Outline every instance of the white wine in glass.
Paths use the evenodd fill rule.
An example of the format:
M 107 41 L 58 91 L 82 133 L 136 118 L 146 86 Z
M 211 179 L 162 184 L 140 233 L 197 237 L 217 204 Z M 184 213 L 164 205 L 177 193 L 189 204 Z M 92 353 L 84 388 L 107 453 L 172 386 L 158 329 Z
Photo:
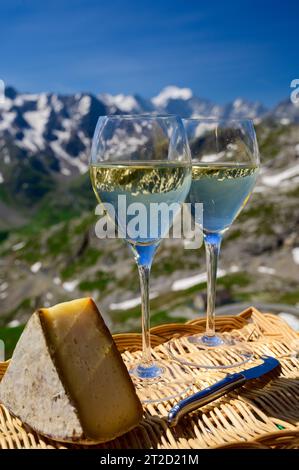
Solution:
M 137 115 L 100 117 L 95 131 L 91 153 L 90 172 L 93 188 L 99 202 L 103 203 L 109 216 L 113 218 L 117 231 L 131 249 L 138 267 L 141 288 L 142 314 L 142 335 L 143 343 L 141 360 L 130 369 L 138 393 L 143 401 L 162 401 L 180 394 L 185 390 L 184 385 L 174 384 L 171 363 L 168 359 L 163 363 L 155 361 L 152 356 L 150 337 L 149 283 L 151 267 L 155 253 L 161 241 L 167 234 L 178 211 L 188 195 L 191 183 L 191 158 L 186 134 L 182 121 L 176 116 Z M 156 218 L 151 210 L 154 205 L 163 203 L 171 207 L 176 202 L 176 209 L 169 212 L 169 217 Z M 138 231 L 133 219 L 136 211 L 139 212 L 139 218 Z M 125 212 L 123 205 L 124 197 L 126 204 Z M 152 394 L 152 387 L 156 388 Z
M 171 355 L 180 362 L 190 366 L 212 368 L 222 368 L 238 366 L 251 358 L 248 347 L 228 334 L 221 334 L 215 332 L 215 310 L 217 267 L 222 239 L 224 235 L 247 202 L 255 184 L 259 168 L 259 152 L 253 122 L 247 119 L 239 120 L 195 119 L 183 120 L 186 129 L 192 156 L 192 183 L 188 199 L 191 204 L 191 210 L 195 216 L 194 203 L 203 203 L 203 218 L 202 223 L 207 265 L 207 298 L 206 331 L 203 335 L 192 335 L 188 341 L 198 348 L 188 357 L 179 354 L 170 346 Z M 206 350 L 215 351 L 218 347 L 218 363 L 215 355 L 208 354 Z

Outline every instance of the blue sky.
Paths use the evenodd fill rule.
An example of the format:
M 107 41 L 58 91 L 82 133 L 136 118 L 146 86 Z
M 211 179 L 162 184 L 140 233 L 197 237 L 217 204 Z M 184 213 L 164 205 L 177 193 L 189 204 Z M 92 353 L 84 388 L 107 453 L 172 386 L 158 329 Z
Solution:
M 222 103 L 240 96 L 253 100 L 260 100 L 269 106 L 290 95 L 290 80 L 299 77 L 299 0 L 242 0 L 236 1 L 204 0 L 55 0 L 50 1 L 34 0 L 0 0 L 0 78 L 23 91 L 54 91 L 64 93 L 82 91 L 120 93 L 138 93 L 147 97 L 157 94 L 161 88 L 169 84 L 191 87 L 197 95 Z

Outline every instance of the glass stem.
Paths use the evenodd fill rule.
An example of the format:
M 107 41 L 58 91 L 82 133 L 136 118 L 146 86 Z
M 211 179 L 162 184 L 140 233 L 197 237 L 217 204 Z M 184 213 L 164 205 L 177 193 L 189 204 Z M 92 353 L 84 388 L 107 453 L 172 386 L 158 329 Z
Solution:
M 157 246 L 158 245 L 150 245 L 146 246 L 135 246 L 134 249 L 135 259 L 138 267 L 140 282 L 141 293 L 142 315 L 142 366 L 149 369 L 153 364 L 151 349 L 150 330 L 150 311 L 149 290 L 150 272 L 152 263 Z
M 218 258 L 219 256 L 222 237 L 221 233 L 204 233 L 204 239 L 206 254 L 207 276 L 207 310 L 206 331 L 205 335 L 208 337 L 215 337 L 215 310 L 216 292 L 217 270 Z
M 149 287 L 150 273 L 151 267 L 144 265 L 138 265 L 139 276 L 140 280 L 141 295 L 142 309 L 142 364 L 147 367 L 152 365 L 151 345 L 150 332 L 150 316 L 149 293 Z

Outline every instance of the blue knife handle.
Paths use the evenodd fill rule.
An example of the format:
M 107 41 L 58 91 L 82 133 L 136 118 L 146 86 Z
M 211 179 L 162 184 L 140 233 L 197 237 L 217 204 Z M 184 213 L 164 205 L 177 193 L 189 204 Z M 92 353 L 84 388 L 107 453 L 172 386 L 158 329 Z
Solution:
M 178 422 L 181 417 L 190 412 L 200 407 L 205 405 L 214 400 L 220 397 L 226 393 L 235 389 L 241 386 L 246 382 L 246 378 L 240 373 L 233 374 L 229 374 L 223 379 L 217 382 L 211 386 L 204 389 L 198 392 L 191 396 L 184 399 L 174 406 L 170 411 L 168 415 L 168 422 L 170 426 L 175 426 Z

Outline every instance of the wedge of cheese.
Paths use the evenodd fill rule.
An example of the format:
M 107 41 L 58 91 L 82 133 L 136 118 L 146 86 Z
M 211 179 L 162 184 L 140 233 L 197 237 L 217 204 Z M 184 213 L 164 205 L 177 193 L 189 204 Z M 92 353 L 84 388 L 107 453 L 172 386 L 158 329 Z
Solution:
M 0 401 L 15 415 L 38 432 L 56 440 L 91 444 L 111 440 L 135 427 L 140 422 L 142 415 L 142 406 L 136 394 L 133 384 L 112 337 L 92 299 L 84 298 L 60 304 L 48 309 L 40 309 L 31 316 L 23 333 L 19 340 L 8 368 L 0 384 Z

